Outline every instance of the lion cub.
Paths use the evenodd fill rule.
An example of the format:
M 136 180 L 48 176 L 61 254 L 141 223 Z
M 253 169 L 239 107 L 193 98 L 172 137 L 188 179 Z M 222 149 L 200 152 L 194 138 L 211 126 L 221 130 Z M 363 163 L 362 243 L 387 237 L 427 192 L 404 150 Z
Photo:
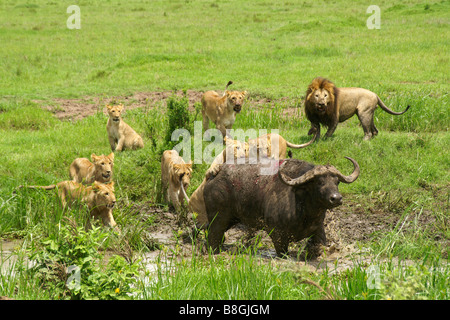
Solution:
M 143 148 L 144 145 L 142 137 L 138 134 L 127 124 L 124 121 L 121 117 L 121 113 L 123 110 L 124 106 L 121 104 L 117 106 L 113 106 L 107 105 L 109 117 L 107 124 L 107 128 L 108 136 L 112 151 L 121 151 L 125 149 L 129 149 L 134 150 L 134 149 Z
M 112 175 L 112 171 L 114 163 L 114 153 L 110 153 L 108 156 L 102 155 L 98 156 L 93 153 L 91 157 L 92 162 L 85 158 L 78 158 L 74 160 L 70 166 L 69 171 L 70 177 L 75 182 L 82 183 L 86 185 L 91 184 L 95 181 L 103 183 L 107 183 L 111 181 Z
M 226 129 L 231 129 L 236 119 L 236 116 L 241 110 L 247 91 L 232 91 L 226 90 L 224 94 L 221 97 L 216 91 L 208 91 L 203 94 L 201 101 L 202 105 L 203 127 L 205 131 L 209 129 L 209 119 L 215 124 L 217 129 L 221 131 L 223 138 L 226 134 Z M 233 82 L 229 81 L 225 89 Z
M 161 175 L 162 191 L 165 198 L 166 202 L 171 202 L 175 208 L 176 211 L 179 211 L 183 202 L 183 193 L 181 190 L 181 182 L 185 190 L 189 187 L 192 170 L 192 162 L 185 163 L 176 150 L 165 150 L 161 160 Z
M 101 219 L 104 225 L 110 227 L 114 227 L 118 230 L 117 225 L 112 214 L 112 211 L 115 205 L 116 201 L 114 193 L 114 181 L 106 184 L 95 181 L 92 185 L 88 186 L 72 181 L 62 181 L 55 185 L 45 186 L 27 186 L 28 188 L 50 190 L 57 188 L 62 207 L 71 207 L 80 202 L 84 203 L 88 208 L 91 216 L 95 218 Z M 24 186 L 19 186 L 20 188 Z

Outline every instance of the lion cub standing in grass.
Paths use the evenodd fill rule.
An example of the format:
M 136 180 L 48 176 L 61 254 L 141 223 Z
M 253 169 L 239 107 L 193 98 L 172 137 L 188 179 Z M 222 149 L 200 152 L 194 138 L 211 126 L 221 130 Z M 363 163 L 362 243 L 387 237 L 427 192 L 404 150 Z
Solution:
M 103 183 L 109 183 L 112 178 L 112 171 L 114 163 L 114 153 L 111 153 L 107 156 L 104 155 L 98 156 L 93 153 L 91 157 L 92 162 L 85 158 L 78 158 L 74 160 L 70 166 L 69 170 L 70 176 L 74 182 L 82 183 L 86 185 L 91 184 L 95 181 Z
M 113 216 L 112 211 L 116 203 L 116 199 L 114 193 L 114 181 L 106 184 L 95 181 L 92 185 L 88 186 L 72 181 L 62 181 L 55 185 L 45 186 L 27 186 L 27 188 L 48 190 L 57 189 L 62 207 L 71 207 L 80 202 L 84 203 L 87 206 L 91 216 L 98 219 L 101 219 L 104 225 L 110 227 L 115 227 L 119 232 L 119 230 Z M 19 186 L 20 189 L 25 186 Z M 89 221 L 87 225 L 91 225 Z
M 161 160 L 161 176 L 162 192 L 166 201 L 170 201 L 178 212 L 181 208 L 184 196 L 181 189 L 181 185 L 182 183 L 185 191 L 189 185 L 192 172 L 192 162 L 185 163 L 176 150 L 165 150 Z
M 201 101 L 202 105 L 203 127 L 205 131 L 209 129 L 209 119 L 215 124 L 217 129 L 221 131 L 223 137 L 225 137 L 227 129 L 231 129 L 236 119 L 236 116 L 241 110 L 247 91 L 232 91 L 226 90 L 224 94 L 221 97 L 216 91 L 208 91 L 203 94 Z M 234 82 L 229 81 L 225 89 Z
M 117 106 L 113 106 L 107 105 L 109 117 L 107 124 L 107 128 L 108 136 L 112 151 L 121 151 L 125 149 L 129 149 L 134 150 L 134 149 L 143 148 L 144 145 L 142 137 L 138 134 L 127 124 L 124 121 L 121 117 L 121 113 L 124 107 L 122 104 Z

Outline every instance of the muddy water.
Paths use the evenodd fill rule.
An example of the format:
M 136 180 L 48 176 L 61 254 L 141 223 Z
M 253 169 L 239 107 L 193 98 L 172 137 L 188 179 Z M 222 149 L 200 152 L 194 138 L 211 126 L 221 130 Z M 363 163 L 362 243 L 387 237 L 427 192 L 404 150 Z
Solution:
M 15 252 L 22 247 L 23 241 L 24 240 L 19 240 L 16 239 L 12 240 L 0 240 L 0 270 L 2 274 L 8 270 L 13 266 L 14 266 L 17 261 L 17 256 Z

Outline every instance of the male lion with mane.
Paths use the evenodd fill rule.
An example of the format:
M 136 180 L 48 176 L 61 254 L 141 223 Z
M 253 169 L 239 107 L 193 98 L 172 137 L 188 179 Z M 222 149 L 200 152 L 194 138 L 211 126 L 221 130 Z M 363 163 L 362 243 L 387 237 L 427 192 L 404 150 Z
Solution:
M 311 124 L 311 128 L 308 134 L 311 134 L 317 131 L 317 137 L 320 137 L 320 124 L 324 125 L 328 127 L 325 137 L 330 137 L 334 132 L 339 122 L 343 122 L 356 114 L 360 121 L 364 131 L 364 140 L 369 140 L 379 133 L 374 124 L 374 115 L 375 109 L 379 106 L 385 111 L 393 115 L 400 115 L 406 112 L 410 108 L 409 104 L 403 112 L 395 112 L 389 109 L 381 100 L 378 95 L 366 89 L 360 88 L 338 88 L 329 80 L 321 77 L 317 77 L 312 81 L 307 90 L 305 100 L 305 109 L 306 115 Z

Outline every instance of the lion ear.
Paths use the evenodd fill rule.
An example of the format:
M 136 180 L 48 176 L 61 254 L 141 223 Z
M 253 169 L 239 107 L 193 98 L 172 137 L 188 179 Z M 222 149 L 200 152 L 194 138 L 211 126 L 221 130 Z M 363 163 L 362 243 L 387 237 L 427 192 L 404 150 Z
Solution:
M 112 109 L 112 106 L 110 105 L 106 105 L 106 107 L 108 110 Z
M 92 183 L 92 188 L 94 192 L 98 192 L 100 189 L 100 183 L 98 181 L 94 181 L 93 185 Z
M 227 138 L 225 141 L 225 142 L 227 146 L 230 145 L 232 146 L 237 140 L 231 139 L 232 138 Z
M 91 156 L 91 160 L 95 162 L 100 158 L 94 153 L 92 153 Z
M 246 91 L 242 91 L 241 93 L 245 98 L 247 96 L 248 92 Z
M 118 107 L 121 112 L 124 108 L 124 105 L 123 104 L 119 104 Z
M 111 153 L 107 156 L 111 161 L 114 161 L 114 153 L 113 152 Z
M 226 89 L 225 94 L 228 98 L 231 94 L 231 91 L 227 90 Z

